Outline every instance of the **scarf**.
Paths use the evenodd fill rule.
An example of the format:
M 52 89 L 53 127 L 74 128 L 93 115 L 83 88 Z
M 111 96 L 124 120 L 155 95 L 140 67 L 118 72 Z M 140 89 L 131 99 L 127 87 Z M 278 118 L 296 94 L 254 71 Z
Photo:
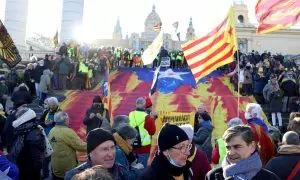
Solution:
M 208 120 L 206 121 L 202 121 L 204 122 L 199 123 L 200 127 L 211 126 L 211 122 Z
M 132 146 L 127 143 L 118 133 L 114 133 L 113 135 L 115 139 L 118 146 L 123 150 L 127 157 L 130 153 L 131 153 L 133 148 L 132 147 Z
M 248 122 L 249 124 L 252 123 L 262 126 L 265 132 L 268 134 L 268 128 L 262 119 L 258 118 L 250 118 L 252 119 L 248 119 Z
M 261 162 L 259 154 L 256 152 L 253 154 L 248 158 L 240 161 L 235 164 L 230 164 L 226 158 L 222 163 L 223 175 L 225 179 L 228 179 L 232 178 L 235 180 L 250 180 L 259 172 L 262 167 L 262 162 Z
M 185 174 L 189 173 L 188 172 L 186 167 L 177 167 L 171 164 L 170 163 L 166 156 L 161 152 L 157 154 L 156 154 L 155 158 L 154 158 L 152 163 L 151 166 L 155 171 L 158 171 L 163 174 L 168 174 L 166 175 L 171 176 L 176 178 L 180 178 L 180 175 L 181 177 L 183 173 L 185 178 Z
M 22 150 L 24 146 L 25 136 L 33 130 L 39 127 L 37 123 L 33 121 L 30 121 L 26 123 L 19 126 L 15 129 L 14 130 L 14 137 L 16 137 L 13 144 L 12 148 L 7 157 L 11 162 L 16 163 L 17 160 L 19 155 Z
M 280 146 L 278 150 L 278 154 L 300 154 L 300 145 L 284 145 Z

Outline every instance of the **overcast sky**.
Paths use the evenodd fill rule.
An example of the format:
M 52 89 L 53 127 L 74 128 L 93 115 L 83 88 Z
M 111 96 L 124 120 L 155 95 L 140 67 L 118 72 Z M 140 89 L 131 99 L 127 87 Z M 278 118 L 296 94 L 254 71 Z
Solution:
M 197 35 L 201 34 L 201 31 L 208 28 L 203 28 L 211 25 L 215 20 L 221 14 L 227 11 L 227 6 L 224 4 L 232 3 L 234 0 L 85 0 L 83 24 L 84 30 L 86 35 L 85 39 L 110 38 L 112 37 L 113 29 L 116 23 L 118 17 L 120 17 L 121 25 L 124 38 L 127 33 L 137 32 L 139 33 L 143 32 L 145 19 L 152 9 L 152 5 L 155 4 L 157 12 L 162 20 L 165 31 L 166 32 L 172 33 L 172 23 L 179 20 L 179 30 L 184 38 L 188 27 L 190 17 L 192 17 L 195 30 Z M 29 0 L 28 20 L 27 29 L 27 35 L 34 33 L 32 32 L 40 33 L 51 38 L 55 33 L 56 29 L 60 27 L 62 4 L 62 0 Z M 256 23 L 254 12 L 256 0 L 243 0 L 249 9 L 250 22 Z M 0 19 L 4 22 L 5 12 L 5 0 L 0 0 Z

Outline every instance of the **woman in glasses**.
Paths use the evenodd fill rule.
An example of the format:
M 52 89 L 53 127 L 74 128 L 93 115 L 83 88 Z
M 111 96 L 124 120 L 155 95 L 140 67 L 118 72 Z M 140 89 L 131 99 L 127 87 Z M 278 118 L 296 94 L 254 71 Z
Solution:
M 143 180 L 158 180 L 181 179 L 189 179 L 192 177 L 191 170 L 186 167 L 187 159 L 190 154 L 190 150 L 193 146 L 189 143 L 189 139 L 186 133 L 181 129 L 177 125 L 165 124 L 162 128 L 158 136 L 158 151 L 150 166 L 147 167 L 140 175 L 138 179 Z

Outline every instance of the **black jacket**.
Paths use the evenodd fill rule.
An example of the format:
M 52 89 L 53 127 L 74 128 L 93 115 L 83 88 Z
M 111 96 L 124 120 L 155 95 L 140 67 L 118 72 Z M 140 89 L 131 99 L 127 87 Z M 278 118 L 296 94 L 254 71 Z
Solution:
M 191 170 L 187 167 L 178 167 L 171 165 L 169 161 L 163 154 L 164 153 L 159 153 L 161 154 L 157 154 L 153 161 L 151 165 L 144 169 L 141 173 L 138 178 L 138 180 L 174 180 L 173 176 L 179 176 L 182 174 L 184 174 L 184 179 L 187 180 L 191 179 Z
M 2 135 L 1 134 L 1 139 L 4 146 L 6 146 L 7 150 L 7 152 L 10 152 L 10 150 L 13 144 L 13 129 L 12 122 L 16 120 L 15 111 L 14 112 L 10 114 L 7 116 L 5 124 Z
M 266 168 L 267 169 L 275 174 L 282 179 L 287 179 L 287 178 L 290 174 L 296 165 L 300 160 L 300 153 L 298 154 L 279 154 L 279 156 L 273 158 L 267 163 Z M 294 178 L 299 180 L 300 178 L 300 170 Z
M 44 70 L 45 70 L 45 66 L 39 66 L 39 65 L 34 69 L 33 74 L 33 76 L 35 83 L 40 83 L 40 79 L 42 75 Z
M 27 84 L 31 83 L 31 79 L 33 79 L 33 70 L 27 69 L 24 73 L 24 82 Z
M 280 180 L 280 178 L 273 173 L 267 170 L 262 168 L 252 179 L 253 180 Z M 223 176 L 223 171 L 222 167 L 218 167 L 218 168 L 213 169 L 207 173 L 206 178 L 206 180 L 225 180 L 225 178 Z M 231 179 L 233 180 L 233 178 Z
M 104 112 L 106 111 L 106 120 L 108 115 L 107 111 L 104 109 L 103 104 L 98 107 L 95 107 L 93 106 L 86 111 L 86 113 L 85 117 L 83 121 L 83 124 L 87 126 L 87 128 L 86 133 L 87 133 L 91 130 L 95 129 L 96 128 L 100 128 L 102 125 L 103 121 L 96 117 L 96 116 L 92 119 L 89 118 L 90 114 L 93 113 L 96 115 L 96 113 L 100 113 L 103 117 Z
M 37 122 L 36 124 L 36 119 L 33 119 L 24 123 L 17 127 L 13 129 L 14 137 L 14 143 L 10 152 L 8 156 L 9 160 L 16 163 L 19 169 L 20 173 L 20 180 L 25 180 L 29 179 L 34 180 L 40 180 L 40 172 L 42 168 L 42 164 L 44 156 L 45 148 L 46 150 L 45 138 L 38 126 Z M 24 136 L 23 141 L 18 141 L 20 136 Z

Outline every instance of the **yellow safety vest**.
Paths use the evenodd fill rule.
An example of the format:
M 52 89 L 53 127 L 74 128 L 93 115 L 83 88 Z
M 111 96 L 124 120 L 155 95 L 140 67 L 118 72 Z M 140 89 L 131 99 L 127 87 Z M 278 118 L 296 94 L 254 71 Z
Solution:
M 133 128 L 138 127 L 139 129 L 140 136 L 141 138 L 141 142 L 142 146 L 146 146 L 151 144 L 151 137 L 148 132 L 144 127 L 145 122 L 145 118 L 147 115 L 147 113 L 140 111 L 131 111 L 129 115 L 129 120 L 130 126 L 135 127 Z
M 220 138 L 220 139 L 217 140 L 219 151 L 219 164 L 222 164 L 222 162 L 226 155 L 226 146 L 224 140 Z
M 82 62 L 80 62 L 79 66 L 79 70 L 77 71 L 84 73 L 88 73 L 89 71 L 87 66 Z
M 93 76 L 93 70 L 91 68 L 88 72 L 88 78 L 92 78 Z

